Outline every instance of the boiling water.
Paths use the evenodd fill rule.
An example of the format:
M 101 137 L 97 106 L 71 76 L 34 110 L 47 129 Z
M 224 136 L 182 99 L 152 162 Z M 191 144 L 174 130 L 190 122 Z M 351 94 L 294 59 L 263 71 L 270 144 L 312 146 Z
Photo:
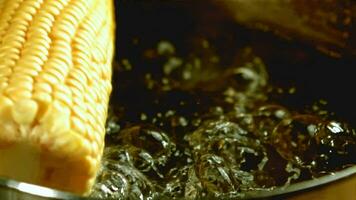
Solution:
M 140 51 L 137 55 L 145 66 L 135 64 L 135 59 L 123 58 L 114 70 L 118 79 L 114 84 L 119 88 L 112 94 L 117 101 L 112 102 L 107 125 L 107 140 L 101 170 L 92 194 L 92 197 L 124 199 L 144 199 L 165 198 L 176 199 L 227 198 L 240 198 L 246 191 L 270 189 L 322 176 L 356 164 L 356 132 L 342 121 L 338 121 L 334 115 L 323 108 L 328 103 L 323 100 L 316 102 L 307 110 L 297 110 L 278 102 L 279 96 L 293 95 L 298 88 L 278 88 L 269 83 L 268 72 L 263 60 L 254 54 L 253 49 L 246 47 L 237 54 L 235 63 L 231 66 L 223 66 L 220 61 L 221 55 L 217 54 L 210 42 L 201 38 L 189 54 L 179 55 L 175 45 L 168 41 L 160 41 L 155 46 Z M 133 45 L 137 45 L 137 41 L 133 38 Z

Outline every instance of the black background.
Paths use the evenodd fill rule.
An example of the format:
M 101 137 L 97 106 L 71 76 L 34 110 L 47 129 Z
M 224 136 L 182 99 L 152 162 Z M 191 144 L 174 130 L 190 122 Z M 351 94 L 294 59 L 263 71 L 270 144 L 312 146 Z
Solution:
M 268 67 L 271 82 L 276 85 L 285 87 L 296 86 L 297 94 L 282 99 L 286 104 L 297 108 L 309 105 L 319 99 L 324 99 L 328 101 L 327 109 L 336 113 L 337 116 L 356 126 L 356 98 L 354 94 L 356 90 L 356 79 L 355 75 L 356 61 L 355 57 L 347 55 L 340 59 L 332 58 L 318 51 L 311 45 L 280 39 L 272 34 L 255 31 L 239 26 L 220 9 L 208 3 L 181 1 L 134 1 L 122 0 L 116 2 L 116 12 L 117 28 L 115 61 L 124 58 L 130 58 L 134 60 L 138 50 L 131 45 L 133 37 L 139 37 L 141 46 L 151 46 L 164 38 L 174 42 L 178 49 L 190 49 L 188 39 L 192 35 L 201 35 L 214 42 L 220 52 L 227 57 L 226 62 L 230 62 L 228 58 L 233 56 L 235 50 L 246 45 L 252 46 Z M 118 86 L 114 84 L 114 90 L 112 97 L 112 101 L 121 96 L 116 92 Z M 114 83 L 121 77 L 114 74 Z

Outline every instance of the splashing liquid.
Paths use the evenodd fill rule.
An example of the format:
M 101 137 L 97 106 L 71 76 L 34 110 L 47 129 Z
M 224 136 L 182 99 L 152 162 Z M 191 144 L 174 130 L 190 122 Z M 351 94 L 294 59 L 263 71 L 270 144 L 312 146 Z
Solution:
M 209 41 L 201 38 L 197 44 L 199 54 L 193 53 L 183 56 L 178 54 L 175 45 L 168 41 L 158 42 L 156 48 L 151 47 L 142 51 L 144 62 L 149 66 L 135 66 L 134 60 L 122 59 L 116 69 L 119 79 L 118 84 L 118 102 L 112 103 L 107 126 L 107 146 L 105 150 L 101 170 L 91 196 L 101 198 L 132 199 L 146 199 L 163 198 L 176 199 L 225 198 L 238 199 L 247 191 L 269 189 L 319 177 L 343 169 L 356 163 L 356 132 L 345 123 L 331 118 L 328 112 L 319 107 L 308 112 L 298 111 L 276 102 L 272 97 L 284 92 L 269 83 L 267 70 L 261 58 L 255 55 L 249 46 L 238 53 L 239 62 L 232 66 L 223 66 Z M 294 87 L 287 91 L 293 94 Z

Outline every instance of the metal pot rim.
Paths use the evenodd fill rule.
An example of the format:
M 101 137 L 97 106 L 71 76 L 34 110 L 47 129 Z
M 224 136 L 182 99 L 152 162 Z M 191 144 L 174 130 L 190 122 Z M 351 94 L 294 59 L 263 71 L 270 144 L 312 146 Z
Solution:
M 337 172 L 314 179 L 292 184 L 286 186 L 278 187 L 270 189 L 249 191 L 243 194 L 242 198 L 246 199 L 257 198 L 263 198 L 275 196 L 300 191 L 333 182 L 337 180 L 349 177 L 356 174 L 356 165 L 344 169 Z M 70 193 L 57 190 L 46 187 L 36 185 L 3 178 L 0 178 L 0 187 L 2 187 L 13 191 L 14 193 L 19 192 L 23 195 L 27 195 L 34 196 L 51 199 L 69 199 L 73 200 L 88 199 Z

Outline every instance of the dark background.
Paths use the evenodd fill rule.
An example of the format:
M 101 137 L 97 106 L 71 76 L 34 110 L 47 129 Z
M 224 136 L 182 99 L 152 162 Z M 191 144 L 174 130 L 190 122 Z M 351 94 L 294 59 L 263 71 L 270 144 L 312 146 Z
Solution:
M 338 59 L 329 57 L 318 51 L 312 46 L 294 41 L 288 41 L 277 37 L 272 34 L 250 30 L 237 24 L 226 15 L 224 11 L 208 3 L 181 1 L 136 1 L 122 0 L 116 2 L 116 9 L 117 31 L 115 60 L 126 58 L 134 59 L 140 49 L 132 48 L 132 38 L 140 38 L 140 47 L 152 46 L 162 39 L 173 41 L 177 48 L 189 51 L 191 46 L 189 38 L 194 35 L 204 36 L 214 43 L 219 52 L 223 55 L 225 64 L 231 63 L 236 50 L 247 45 L 251 46 L 267 65 L 272 84 L 284 87 L 296 86 L 297 90 L 296 94 L 280 100 L 292 107 L 300 108 L 311 104 L 319 99 L 327 100 L 327 109 L 335 113 L 340 118 L 350 123 L 355 127 L 356 123 L 356 98 L 354 92 L 356 88 L 354 70 L 356 66 L 356 59 L 348 55 Z M 113 101 L 121 96 L 115 92 L 118 86 L 114 84 Z M 121 77 L 114 74 L 114 83 Z

